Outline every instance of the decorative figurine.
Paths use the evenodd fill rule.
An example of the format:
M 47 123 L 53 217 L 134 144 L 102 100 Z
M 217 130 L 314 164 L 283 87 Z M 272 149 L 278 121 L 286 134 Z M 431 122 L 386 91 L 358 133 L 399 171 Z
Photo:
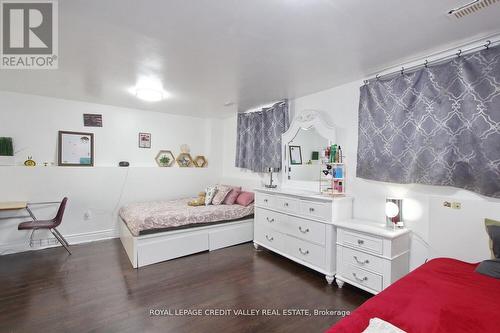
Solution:
M 36 166 L 36 162 L 32 159 L 32 156 L 28 156 L 28 158 L 24 163 L 24 165 L 30 167 L 34 167 Z

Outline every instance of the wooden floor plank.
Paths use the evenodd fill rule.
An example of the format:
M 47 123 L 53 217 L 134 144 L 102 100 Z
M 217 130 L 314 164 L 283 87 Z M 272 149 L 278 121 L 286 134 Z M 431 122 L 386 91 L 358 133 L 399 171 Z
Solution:
M 69 257 L 64 249 L 58 248 L 0 256 L 0 331 L 11 332 L 182 332 L 322 332 L 341 318 L 337 316 L 169 316 L 153 317 L 149 315 L 149 309 L 168 309 L 172 311 L 186 309 L 310 309 L 353 310 L 370 297 L 367 293 L 347 286 L 340 290 L 334 285 L 328 285 L 322 275 L 268 251 L 255 251 L 250 243 L 215 251 L 202 253 L 141 268 L 137 270 L 132 268 L 118 239 L 72 246 L 73 255 Z

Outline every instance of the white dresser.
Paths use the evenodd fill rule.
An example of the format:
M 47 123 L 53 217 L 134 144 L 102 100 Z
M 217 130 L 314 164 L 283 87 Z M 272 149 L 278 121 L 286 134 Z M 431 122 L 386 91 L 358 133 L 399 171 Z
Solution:
M 255 189 L 254 247 L 261 246 L 324 274 L 328 283 L 332 283 L 336 272 L 336 231 L 335 222 L 350 219 L 352 215 L 352 197 L 337 197 L 333 198 L 302 192 L 297 192 L 282 190 Z
M 345 282 L 374 294 L 378 293 L 409 272 L 409 248 L 410 242 L 408 229 L 389 229 L 383 224 L 375 224 L 371 222 L 356 220 L 337 222 L 337 273 L 335 277 L 337 284 L 341 288 Z

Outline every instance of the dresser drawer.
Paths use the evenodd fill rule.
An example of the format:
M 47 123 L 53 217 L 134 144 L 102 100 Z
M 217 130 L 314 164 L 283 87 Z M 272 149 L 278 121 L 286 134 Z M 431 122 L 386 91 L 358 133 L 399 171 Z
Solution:
M 325 244 L 325 238 L 326 228 L 323 223 L 308 220 L 295 217 L 290 217 L 290 221 L 287 232 L 292 235 L 296 237 L 304 240 L 309 241 L 323 245 Z
M 310 263 L 316 266 L 323 268 L 325 265 L 325 248 L 321 246 L 317 245 L 301 240 L 288 236 L 286 239 L 286 249 L 287 253 L 299 259 Z
M 378 237 L 370 236 L 365 234 L 352 231 L 343 230 L 343 244 L 351 246 L 358 249 L 363 250 L 370 251 L 374 253 L 381 254 L 383 253 L 383 242 L 382 238 Z
M 286 212 L 291 213 L 298 213 L 299 211 L 299 205 L 300 201 L 299 200 L 285 197 L 279 197 L 277 198 L 276 199 L 276 206 L 275 204 L 276 209 Z
M 344 247 L 343 247 L 338 250 L 342 251 L 342 263 L 346 265 L 351 265 L 355 267 L 364 268 L 376 273 L 383 274 L 383 259 L 363 252 Z
M 274 195 L 270 195 L 258 193 L 256 195 L 256 200 L 255 200 L 257 205 L 262 207 L 266 207 L 273 208 L 276 204 L 275 202 L 276 198 Z
M 367 287 L 377 292 L 382 291 L 383 281 L 382 276 L 374 273 L 369 272 L 361 268 L 353 266 L 348 264 L 343 264 L 343 272 L 340 273 L 343 277 L 359 284 Z
M 300 201 L 299 210 L 301 215 L 321 220 L 326 221 L 331 221 L 332 206 L 331 204 L 314 202 L 310 201 Z
M 261 208 L 257 207 L 255 209 L 255 224 L 260 224 L 266 227 L 278 230 L 280 231 L 284 229 L 283 225 L 285 216 L 276 212 Z
M 260 243 L 264 246 L 268 246 L 281 251 L 285 250 L 285 235 L 275 230 L 257 224 L 254 227 L 254 239 Z

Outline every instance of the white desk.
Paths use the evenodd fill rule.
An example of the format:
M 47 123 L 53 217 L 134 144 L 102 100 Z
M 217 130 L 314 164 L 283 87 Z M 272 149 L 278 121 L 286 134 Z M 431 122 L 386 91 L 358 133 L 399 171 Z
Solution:
M 29 213 L 29 216 L 24 215 L 10 216 L 4 216 L 0 217 L 0 220 L 5 220 L 17 218 L 24 218 L 31 217 L 35 222 L 36 218 L 28 206 L 28 202 L 17 201 L 15 202 L 0 202 L 0 212 L 4 211 L 25 210 Z
M 31 217 L 35 222 L 37 219 L 30 208 L 30 206 L 35 205 L 59 204 L 60 202 L 54 201 L 56 202 L 41 202 L 35 203 L 20 201 L 15 201 L 13 202 L 0 202 L 0 211 L 26 210 L 28 212 L 29 216 L 20 216 L 22 215 L 14 216 L 4 216 L 0 217 L 0 220 L 4 220 L 18 218 L 22 218 Z
M 15 210 L 17 210 L 26 209 L 28 204 L 27 202 L 0 202 L 0 211 Z

